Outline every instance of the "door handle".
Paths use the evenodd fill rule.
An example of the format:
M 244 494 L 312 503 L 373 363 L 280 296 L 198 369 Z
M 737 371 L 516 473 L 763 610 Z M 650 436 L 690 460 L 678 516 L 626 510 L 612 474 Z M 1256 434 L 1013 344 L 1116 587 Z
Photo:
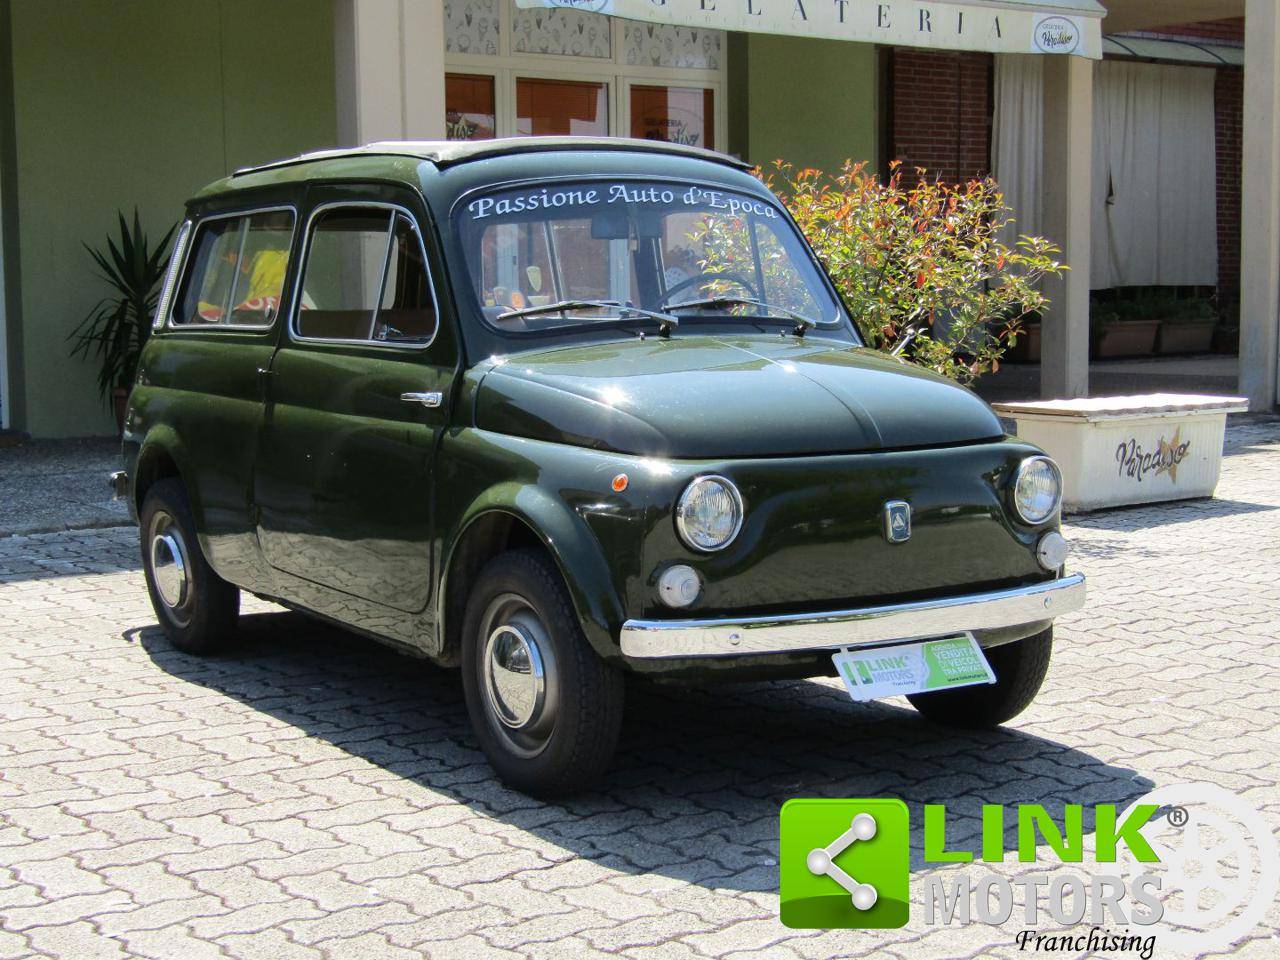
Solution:
M 436 391 L 430 392 L 410 392 L 402 393 L 400 397 L 401 401 L 411 403 L 416 403 L 429 408 L 438 408 L 442 406 L 443 400 L 443 396 L 442 392 Z

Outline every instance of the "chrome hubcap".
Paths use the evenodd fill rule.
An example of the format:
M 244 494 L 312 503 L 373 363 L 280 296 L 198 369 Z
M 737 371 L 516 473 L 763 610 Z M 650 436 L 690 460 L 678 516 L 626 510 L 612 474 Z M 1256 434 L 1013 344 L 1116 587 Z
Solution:
M 165 512 L 156 512 L 151 524 L 148 554 L 152 577 L 156 590 L 168 616 L 177 624 L 182 625 L 187 621 L 192 596 L 189 555 L 180 529 L 172 517 Z
M 187 593 L 187 574 L 185 562 L 177 537 L 170 533 L 154 536 L 152 546 L 152 566 L 157 588 L 167 606 L 180 607 Z
M 486 675 L 489 697 L 495 714 L 504 725 L 514 729 L 525 727 L 540 714 L 545 700 L 545 672 L 538 646 L 514 625 L 504 624 L 492 632 L 486 646 Z
M 478 664 L 484 701 L 491 728 L 504 740 L 511 751 L 525 757 L 535 756 L 545 747 L 553 731 L 558 710 L 556 662 L 545 626 L 530 604 L 514 594 L 504 594 L 490 604 L 481 625 L 484 648 Z

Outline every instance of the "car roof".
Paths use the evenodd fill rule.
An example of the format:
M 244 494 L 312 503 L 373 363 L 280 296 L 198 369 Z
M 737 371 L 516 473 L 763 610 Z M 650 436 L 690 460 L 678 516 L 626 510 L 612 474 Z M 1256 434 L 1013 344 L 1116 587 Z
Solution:
M 315 151 L 284 159 L 238 169 L 232 178 L 263 171 L 327 160 L 368 156 L 411 157 L 429 161 L 441 169 L 471 161 L 506 155 L 570 150 L 579 151 L 635 151 L 694 157 L 746 170 L 750 165 L 734 157 L 702 148 L 645 139 L 626 138 L 561 136 L 557 137 L 516 137 L 471 141 L 379 141 L 353 148 L 341 148 Z
M 626 157 L 648 156 L 666 163 L 710 162 L 736 177 L 753 168 L 735 157 L 702 148 L 641 139 L 602 137 L 515 137 L 476 141 L 377 141 L 359 147 L 318 150 L 285 159 L 243 168 L 202 188 L 192 202 L 219 202 L 258 188 L 285 187 L 314 180 L 364 179 L 406 183 L 416 186 L 422 182 L 420 167 L 425 163 L 441 173 L 480 161 L 502 164 L 520 157 L 561 153 L 574 160 L 569 166 L 582 166 L 593 155 L 605 166 L 603 153 L 621 162 Z M 477 171 L 490 165 L 477 163 Z M 548 155 L 542 163 L 553 162 Z

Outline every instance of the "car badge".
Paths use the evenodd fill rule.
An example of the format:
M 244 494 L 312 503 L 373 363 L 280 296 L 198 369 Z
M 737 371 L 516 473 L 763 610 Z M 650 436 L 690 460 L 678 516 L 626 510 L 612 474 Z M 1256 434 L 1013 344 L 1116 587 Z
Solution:
M 911 505 L 904 501 L 889 501 L 884 504 L 884 532 L 886 540 L 890 543 L 900 543 L 908 541 L 911 536 Z

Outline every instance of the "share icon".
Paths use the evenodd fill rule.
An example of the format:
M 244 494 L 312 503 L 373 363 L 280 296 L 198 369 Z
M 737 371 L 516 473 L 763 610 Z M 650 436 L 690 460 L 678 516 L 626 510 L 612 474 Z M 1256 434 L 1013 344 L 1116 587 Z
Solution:
M 811 874 L 828 876 L 850 894 L 854 908 L 863 911 L 869 910 L 875 905 L 878 895 L 876 887 L 868 883 L 862 883 L 851 876 L 833 862 L 836 858 L 855 842 L 872 840 L 877 831 L 877 820 L 870 814 L 863 812 L 852 817 L 851 826 L 825 847 L 816 847 L 807 854 L 806 864 Z

